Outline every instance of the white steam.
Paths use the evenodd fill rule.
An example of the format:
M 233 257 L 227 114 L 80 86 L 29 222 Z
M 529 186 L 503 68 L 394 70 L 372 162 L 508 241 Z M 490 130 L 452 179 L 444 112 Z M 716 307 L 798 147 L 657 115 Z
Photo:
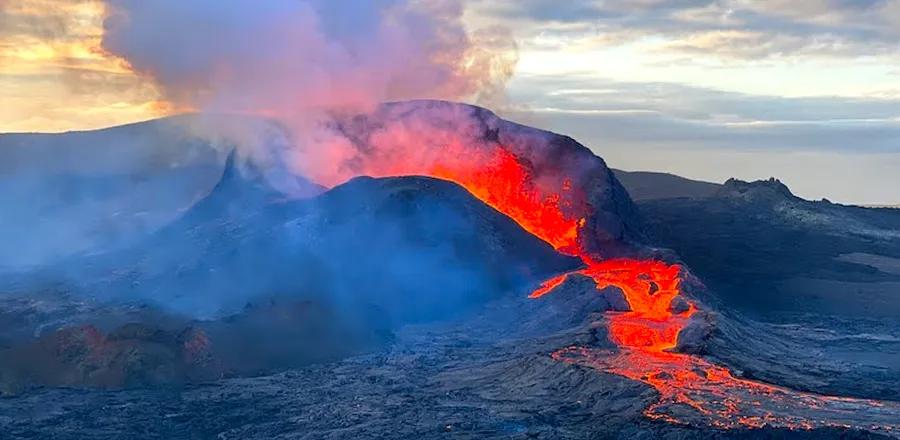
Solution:
M 108 13 L 103 41 L 104 49 L 126 60 L 134 70 L 157 81 L 168 101 L 182 109 L 272 116 L 286 122 L 309 121 L 309 112 L 362 112 L 383 101 L 419 98 L 457 99 L 481 102 L 496 98 L 515 63 L 514 46 L 500 31 L 469 33 L 462 22 L 463 6 L 461 0 L 232 0 L 225 2 L 218 0 L 106 0 Z

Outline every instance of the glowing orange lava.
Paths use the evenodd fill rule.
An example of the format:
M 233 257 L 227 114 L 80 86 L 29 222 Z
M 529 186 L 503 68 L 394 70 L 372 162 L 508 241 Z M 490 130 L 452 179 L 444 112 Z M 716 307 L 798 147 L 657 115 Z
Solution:
M 533 175 L 526 163 L 501 146 L 489 151 L 450 143 L 441 150 L 418 154 L 404 149 L 365 163 L 360 173 L 377 177 L 404 175 L 426 175 L 456 182 L 488 205 L 505 214 L 531 233 L 547 242 L 563 253 L 581 258 L 586 267 L 575 272 L 593 278 L 598 290 L 614 287 L 621 290 L 630 307 L 630 312 L 608 312 L 609 337 L 620 349 L 614 352 L 572 347 L 553 353 L 556 360 L 587 365 L 651 385 L 660 393 L 659 401 L 644 410 L 647 417 L 676 423 L 689 423 L 699 418 L 709 424 L 721 428 L 776 426 L 807 429 L 822 426 L 851 426 L 891 433 L 900 432 L 900 406 L 869 400 L 818 396 L 736 378 L 726 369 L 694 356 L 671 352 L 677 345 L 679 334 L 697 312 L 697 307 L 682 296 L 680 266 L 652 260 L 615 259 L 602 261 L 594 258 L 583 247 L 579 238 L 591 209 L 569 179 L 546 179 Z M 570 274 L 562 274 L 544 282 L 529 296 L 536 299 L 548 294 L 564 283 Z M 687 420 L 679 407 L 693 409 L 696 418 Z
M 699 357 L 679 353 L 659 352 L 623 347 L 617 352 L 579 347 L 570 347 L 551 354 L 553 358 L 559 361 L 588 366 L 649 384 L 660 393 L 659 400 L 645 409 L 644 414 L 650 418 L 678 424 L 704 423 L 722 429 L 776 427 L 795 429 L 810 429 L 828 427 L 857 428 L 893 435 L 900 434 L 900 404 L 892 402 L 818 395 L 734 377 L 727 369 L 713 364 Z
M 679 265 L 668 265 L 662 262 L 650 260 L 613 259 L 599 262 L 582 255 L 587 268 L 574 272 L 593 278 L 599 291 L 608 287 L 617 287 L 622 291 L 631 309 L 630 312 L 610 314 L 610 337 L 619 345 L 629 347 L 639 347 L 660 352 L 676 347 L 678 334 L 696 310 L 691 303 L 682 313 L 674 313 L 671 309 L 671 303 L 679 295 L 680 269 Z M 565 281 L 569 274 L 563 274 L 545 282 L 528 297 L 538 298 L 550 292 Z
M 529 295 L 529 298 L 538 298 L 550 292 L 560 285 L 566 281 L 569 275 L 570 274 L 566 273 L 555 277 L 543 282 L 538 288 Z
M 536 179 L 519 160 L 515 155 L 500 147 L 491 151 L 475 150 L 451 144 L 436 152 L 430 153 L 427 157 L 408 154 L 392 156 L 390 161 L 384 158 L 365 163 L 364 174 L 375 177 L 406 175 L 424 175 L 454 182 L 464 187 L 477 198 L 516 221 L 522 228 L 552 245 L 556 249 L 569 252 L 578 248 L 579 229 L 584 223 L 584 217 L 565 214 L 578 210 L 572 196 L 572 186 L 570 181 L 564 180 L 558 187 L 542 188 L 535 183 Z

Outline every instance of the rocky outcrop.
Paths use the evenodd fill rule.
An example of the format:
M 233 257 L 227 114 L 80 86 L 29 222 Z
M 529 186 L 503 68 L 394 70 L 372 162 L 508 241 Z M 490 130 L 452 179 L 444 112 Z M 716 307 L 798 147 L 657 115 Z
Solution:
M 742 199 L 748 201 L 769 201 L 792 200 L 798 201 L 802 200 L 794 195 L 786 185 L 776 178 L 773 177 L 767 180 L 761 180 L 748 182 L 733 178 L 729 179 L 725 183 L 715 194 L 716 197 Z

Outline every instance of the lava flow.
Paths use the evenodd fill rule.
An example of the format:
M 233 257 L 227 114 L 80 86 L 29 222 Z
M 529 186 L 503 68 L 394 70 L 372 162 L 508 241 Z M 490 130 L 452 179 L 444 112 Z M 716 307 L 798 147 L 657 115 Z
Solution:
M 848 427 L 868 429 L 884 433 L 900 433 L 900 405 L 890 402 L 816 395 L 734 377 L 728 370 L 698 357 L 671 351 L 676 347 L 679 333 L 697 311 L 696 306 L 687 302 L 673 310 L 672 303 L 680 294 L 680 267 L 655 261 L 613 260 L 596 262 L 587 259 L 588 268 L 576 272 L 593 278 L 599 290 L 614 286 L 623 292 L 633 311 L 608 313 L 610 339 L 619 347 L 617 351 L 579 347 L 569 347 L 551 354 L 555 360 L 587 366 L 616 374 L 651 385 L 660 393 L 660 399 L 643 411 L 646 416 L 653 419 L 682 424 L 705 423 L 721 429 L 772 427 L 796 429 L 810 429 L 822 427 Z M 531 297 L 536 298 L 550 293 L 553 287 L 562 285 L 569 273 L 552 279 L 533 292 Z
M 557 249 L 567 253 L 578 248 L 578 231 L 585 219 L 568 217 L 565 212 L 575 210 L 580 203 L 573 202 L 571 181 L 565 180 L 556 188 L 549 190 L 539 188 L 515 155 L 505 149 L 499 148 L 491 152 L 477 151 L 457 145 L 449 145 L 428 157 L 405 154 L 390 158 L 365 162 L 362 174 L 377 177 L 405 175 L 424 175 L 454 182 L 466 188 L 472 195 L 516 221 L 523 229 L 549 243 Z
M 721 428 L 768 426 L 807 429 L 824 426 L 849 426 L 894 433 L 900 431 L 900 405 L 875 401 L 822 396 L 799 392 L 733 377 L 730 372 L 699 357 L 674 352 L 679 334 L 697 312 L 697 307 L 683 297 L 680 285 L 682 278 L 681 267 L 654 260 L 615 259 L 598 261 L 588 253 L 580 240 L 590 208 L 568 178 L 554 176 L 538 185 L 529 168 L 514 154 L 499 146 L 492 150 L 466 148 L 461 145 L 449 145 L 440 152 L 427 155 L 403 154 L 365 163 L 363 173 L 372 176 L 425 175 L 452 181 L 464 187 L 480 200 L 511 218 L 532 234 L 544 240 L 563 253 L 581 258 L 586 267 L 575 272 L 593 278 L 599 291 L 614 286 L 622 291 L 630 307 L 630 312 L 607 312 L 610 339 L 619 347 L 615 352 L 579 347 L 563 349 L 551 355 L 557 360 L 586 365 L 649 384 L 660 393 L 659 401 L 645 409 L 646 417 L 676 423 L 704 423 Z M 543 282 L 529 297 L 539 299 L 564 283 L 570 274 L 564 274 Z

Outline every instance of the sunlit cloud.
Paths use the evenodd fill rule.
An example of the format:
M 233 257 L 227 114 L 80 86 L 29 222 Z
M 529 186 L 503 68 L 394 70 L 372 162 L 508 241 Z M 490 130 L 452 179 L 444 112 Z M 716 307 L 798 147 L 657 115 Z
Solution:
M 23 131 L 60 131 L 101 127 L 151 118 L 165 113 L 167 109 L 158 102 L 158 93 L 153 85 L 135 75 L 123 61 L 100 50 L 105 12 L 102 2 L 91 0 L 19 0 L 0 2 L 0 91 L 4 104 L 0 110 L 0 132 Z
M 519 61 L 508 89 L 513 116 L 525 122 L 573 135 L 614 164 L 625 168 L 666 170 L 716 180 L 729 173 L 743 177 L 766 177 L 761 166 L 742 174 L 737 156 L 773 167 L 771 172 L 799 186 L 799 192 L 807 196 L 898 203 L 892 192 L 864 192 L 865 185 L 877 181 L 877 188 L 900 188 L 900 177 L 883 164 L 898 165 L 900 139 L 900 0 L 572 0 L 564 2 L 544 0 L 467 0 L 464 19 L 470 29 L 506 28 L 514 33 Z M 0 132 L 88 129 L 147 119 L 184 110 L 165 103 L 164 92 L 155 82 L 133 72 L 131 65 L 101 49 L 107 12 L 100 0 L 0 0 Z M 835 169 L 844 163 L 870 166 L 871 172 L 851 176 L 855 182 L 819 180 L 812 169 L 778 165 L 778 157 L 810 158 L 821 169 Z M 702 156 L 716 157 L 716 167 L 703 165 Z

